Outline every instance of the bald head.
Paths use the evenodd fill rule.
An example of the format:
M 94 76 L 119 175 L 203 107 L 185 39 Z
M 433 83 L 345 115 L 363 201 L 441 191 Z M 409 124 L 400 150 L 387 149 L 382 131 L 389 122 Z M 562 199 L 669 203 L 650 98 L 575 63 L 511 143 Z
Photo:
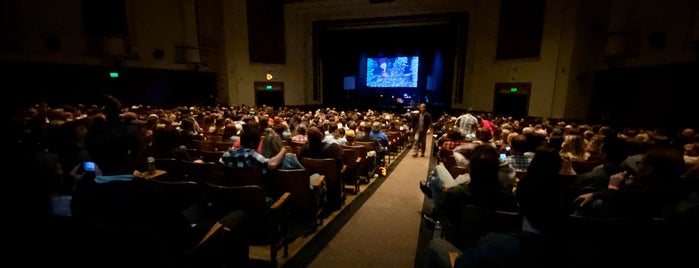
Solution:
M 312 126 L 308 128 L 307 133 L 309 143 L 318 143 L 322 142 L 324 136 L 321 130 L 316 126 Z

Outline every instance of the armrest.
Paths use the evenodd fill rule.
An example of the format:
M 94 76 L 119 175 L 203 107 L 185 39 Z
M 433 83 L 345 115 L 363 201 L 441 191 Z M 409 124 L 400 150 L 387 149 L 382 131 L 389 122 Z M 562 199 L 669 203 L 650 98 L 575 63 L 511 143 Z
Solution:
M 317 187 L 321 187 L 325 181 L 325 175 L 319 175 L 318 179 L 315 181 L 313 185 L 314 189 L 317 189 Z
M 450 258 L 451 267 L 454 267 L 456 258 L 458 257 L 459 253 L 454 251 L 450 251 L 449 253 L 448 251 L 449 260 Z
M 281 207 L 286 201 L 290 196 L 292 194 L 289 192 L 285 192 L 270 208 L 274 210 L 277 209 L 281 208 Z
M 362 157 L 357 157 L 356 161 L 355 159 L 355 164 L 360 164 L 362 160 Z
M 347 167 L 347 165 L 343 165 L 341 170 L 340 173 L 342 174 L 346 173 Z
M 221 230 L 223 226 L 220 222 L 217 221 L 209 230 L 205 236 L 193 247 L 189 250 L 186 253 L 187 256 L 191 256 L 193 254 L 200 248 L 210 240 L 213 235 Z

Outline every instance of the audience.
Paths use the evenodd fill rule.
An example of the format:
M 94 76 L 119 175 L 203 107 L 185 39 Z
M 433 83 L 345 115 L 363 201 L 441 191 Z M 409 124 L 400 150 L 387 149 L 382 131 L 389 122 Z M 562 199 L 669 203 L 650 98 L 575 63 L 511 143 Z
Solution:
M 563 193 L 566 187 L 558 177 L 560 162 L 560 157 L 555 149 L 548 147 L 543 147 L 537 150 L 527 174 L 519 181 L 515 194 L 519 210 L 523 217 L 521 230 L 504 233 L 489 233 L 484 235 L 464 251 L 460 250 L 457 246 L 445 240 L 438 238 L 431 241 L 428 250 L 428 259 L 429 267 L 461 267 L 465 268 L 484 267 L 564 267 L 569 264 L 565 247 L 560 246 L 564 243 L 561 232 L 564 228 L 568 213 L 567 197 Z M 450 253 L 456 255 L 454 263 L 451 262 Z
M 464 205 L 474 205 L 495 210 L 512 211 L 518 211 L 519 209 L 512 193 L 512 189 L 504 189 L 499 179 L 500 162 L 498 152 L 494 147 L 485 145 L 479 145 L 474 148 L 470 158 L 470 179 L 468 183 L 454 186 L 447 189 L 442 204 L 443 217 L 452 222 L 458 225 L 461 211 Z
M 537 249 L 530 256 L 537 256 L 539 250 L 553 240 L 540 234 L 558 231 L 546 225 L 545 215 L 536 215 L 536 208 L 525 212 L 527 193 L 537 192 L 528 186 L 527 181 L 545 181 L 554 176 L 538 169 L 548 154 L 540 155 L 543 149 L 531 149 L 546 144 L 561 158 L 560 171 L 570 172 L 568 162 L 599 159 L 602 164 L 589 172 L 578 174 L 573 184 L 561 192 L 566 193 L 567 205 L 575 198 L 575 214 L 599 217 L 658 218 L 697 218 L 698 153 L 697 136 L 690 127 L 674 134 L 666 130 L 621 129 L 619 134 L 609 126 L 568 123 L 559 120 L 521 119 L 494 117 L 469 111 L 480 118 L 491 118 L 492 128 L 475 123 L 469 133 L 479 138 L 474 142 L 462 144 L 463 136 L 452 135 L 440 145 L 451 148 L 461 157 L 458 165 L 469 167 L 471 171 L 454 179 L 442 165 L 432 170 L 426 184 L 435 207 L 431 218 L 453 217 L 462 204 L 474 204 L 501 210 L 518 211 L 525 217 L 526 228 L 513 235 L 500 234 L 487 236 L 472 248 L 458 256 L 457 264 L 475 265 L 487 259 L 480 250 L 487 247 L 502 253 L 501 262 L 512 264 L 527 264 L 531 259 L 515 253 L 535 243 Z M 177 109 L 164 109 L 139 106 L 128 107 L 112 96 L 105 95 L 99 104 L 53 107 L 43 102 L 27 109 L 14 120 L 16 149 L 28 153 L 23 159 L 52 159 L 30 153 L 41 152 L 56 156 L 57 164 L 43 167 L 60 169 L 55 180 L 53 176 L 38 178 L 43 186 L 27 198 L 36 199 L 35 206 L 42 216 L 69 215 L 78 219 L 124 216 L 124 220 L 134 219 L 137 212 L 150 217 L 166 217 L 159 212 L 145 215 L 161 204 L 152 200 L 143 201 L 141 207 L 129 214 L 103 215 L 114 210 L 113 204 L 104 201 L 109 195 L 95 196 L 95 189 L 107 186 L 132 184 L 135 170 L 145 170 L 145 156 L 171 157 L 183 160 L 191 159 L 186 149 L 198 149 L 194 141 L 214 133 L 238 140 L 240 147 L 226 151 L 218 163 L 234 166 L 254 166 L 263 170 L 281 168 L 286 153 L 282 142 L 307 143 L 299 153 L 299 157 L 334 157 L 342 167 L 340 151 L 333 145 L 322 142 L 323 136 L 318 126 L 345 124 L 332 132 L 334 140 L 341 139 L 344 130 L 347 143 L 381 139 L 382 122 L 409 122 L 410 115 L 386 114 L 374 111 L 352 112 L 337 111 L 333 108 L 309 112 L 288 108 L 276 110 L 266 107 L 185 107 Z M 93 160 L 99 166 L 101 174 L 85 180 L 76 175 L 76 167 L 85 160 Z M 435 134 L 447 132 L 442 126 L 460 126 L 469 120 L 457 123 L 457 118 L 445 113 L 434 125 Z M 73 206 L 61 209 L 56 196 L 74 197 Z M 524 174 L 515 188 L 511 188 L 515 170 Z M 172 244 L 183 249 L 192 236 L 181 236 L 183 240 Z M 129 202 L 145 196 L 136 189 Z M 505 161 L 497 160 L 500 149 L 508 155 Z M 263 125 L 271 126 L 262 141 Z M 487 146 L 471 147 L 476 144 L 496 145 L 497 149 Z M 501 241 L 508 241 L 510 247 L 501 248 Z M 560 197 L 541 194 L 542 199 Z M 181 221 L 172 220 L 173 228 Z M 549 208 L 552 213 L 559 208 Z

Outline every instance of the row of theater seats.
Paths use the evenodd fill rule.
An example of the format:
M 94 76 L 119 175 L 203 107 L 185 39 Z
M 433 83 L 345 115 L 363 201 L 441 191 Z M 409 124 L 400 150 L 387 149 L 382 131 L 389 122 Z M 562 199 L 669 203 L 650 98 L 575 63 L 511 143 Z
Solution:
M 588 217 L 571 214 L 568 221 L 560 234 L 560 246 L 570 255 L 563 258 L 570 262 L 563 267 L 589 267 L 603 264 L 624 267 L 658 265 L 665 267 L 677 267 L 693 261 L 699 246 L 696 242 L 699 237 L 699 230 L 695 222 L 680 219 L 672 220 L 656 218 L 652 219 L 642 219 L 600 218 Z M 477 239 L 489 232 L 502 232 L 515 231 L 522 228 L 522 216 L 517 212 L 499 211 L 472 205 L 464 205 L 458 218 L 446 220 L 442 236 L 463 251 L 473 244 Z

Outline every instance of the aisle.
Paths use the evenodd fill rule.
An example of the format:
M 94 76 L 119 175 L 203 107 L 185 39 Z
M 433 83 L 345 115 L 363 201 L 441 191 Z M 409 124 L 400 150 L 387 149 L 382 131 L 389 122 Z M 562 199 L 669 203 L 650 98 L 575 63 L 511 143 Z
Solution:
M 418 183 L 426 177 L 429 168 L 432 137 L 428 137 L 427 157 L 412 157 L 412 151 L 407 154 L 375 192 L 352 217 L 317 256 L 309 267 L 414 267 L 415 257 L 420 229 L 424 194 L 419 190 Z

